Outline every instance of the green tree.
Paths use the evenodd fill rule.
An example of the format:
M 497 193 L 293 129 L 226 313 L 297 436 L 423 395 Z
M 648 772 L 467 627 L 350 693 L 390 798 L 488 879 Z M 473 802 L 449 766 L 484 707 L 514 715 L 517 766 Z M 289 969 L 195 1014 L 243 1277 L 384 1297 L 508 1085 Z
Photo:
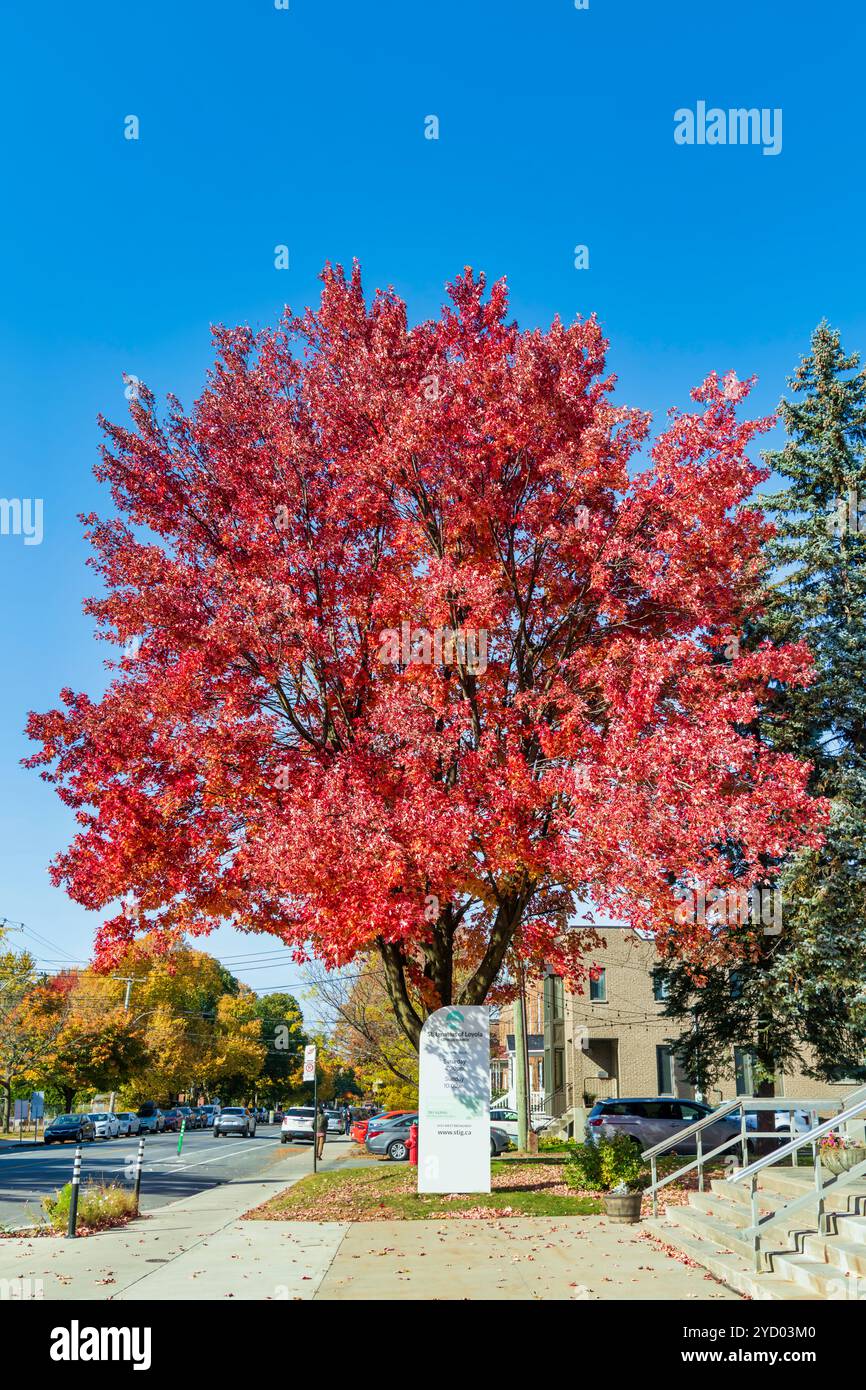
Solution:
M 811 348 L 789 382 L 793 396 L 779 405 L 787 439 L 782 448 L 765 454 L 766 463 L 786 482 L 784 488 L 760 499 L 760 507 L 776 526 L 763 577 L 764 615 L 743 637 L 752 649 L 768 639 L 775 643 L 806 642 L 815 661 L 816 677 L 808 687 L 778 685 L 759 718 L 761 737 L 776 750 L 813 761 L 810 791 L 828 799 L 830 818 L 823 847 L 803 853 L 777 868 L 784 918 L 781 935 L 766 935 L 738 926 L 731 931 L 742 958 L 702 969 L 688 963 L 667 968 L 667 1014 L 692 1024 L 675 1047 L 688 1074 L 705 1086 L 714 1079 L 734 1043 L 753 1051 L 759 1089 L 769 1090 L 774 1070 L 796 1062 L 818 1077 L 862 1076 L 866 1043 L 866 376 L 858 355 L 844 353 L 838 332 L 822 322 L 812 335 Z
M 304 1029 L 302 1010 L 292 994 L 277 992 L 261 996 L 256 1002 L 255 1011 L 260 1023 L 260 1042 L 267 1051 L 258 1084 L 259 1096 L 273 1103 L 283 1100 L 296 1088 L 299 1069 L 302 1064 L 304 1046 L 309 1041 Z

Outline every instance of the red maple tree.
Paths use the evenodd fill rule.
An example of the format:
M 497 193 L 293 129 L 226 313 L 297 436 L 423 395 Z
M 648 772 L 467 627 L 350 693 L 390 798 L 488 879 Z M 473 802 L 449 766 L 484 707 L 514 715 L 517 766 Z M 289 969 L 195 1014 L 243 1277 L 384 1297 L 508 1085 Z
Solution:
M 357 265 L 350 277 L 327 266 L 320 306 L 265 332 L 216 329 L 217 362 L 191 415 L 172 397 L 162 416 L 147 389 L 131 405 L 133 428 L 109 424 L 98 476 L 110 484 L 116 515 L 85 518 L 105 593 L 87 604 L 102 637 L 127 647 L 101 700 L 63 690 L 63 708 L 28 719 L 41 750 L 30 758 L 76 811 L 82 829 L 51 870 L 77 901 L 98 910 L 133 892 L 139 912 L 116 912 L 97 934 L 97 960 L 110 966 L 141 931 L 164 945 L 227 920 L 338 965 L 377 951 L 399 1023 L 416 1043 L 425 1013 L 445 1002 L 482 1003 L 519 964 L 535 973 L 548 963 L 575 980 L 593 934 L 566 924 L 572 902 L 589 899 L 639 928 L 664 932 L 669 950 L 707 928 L 674 924 L 674 883 L 757 884 L 780 857 L 817 838 L 818 807 L 806 794 L 807 767 L 762 746 L 752 725 L 769 682 L 808 680 L 808 654 L 800 647 L 738 653 L 732 640 L 752 611 L 759 550 L 769 530 L 758 512 L 742 505 L 765 472 L 747 458 L 748 443 L 770 422 L 736 418 L 750 384 L 711 375 L 693 394 L 696 411 L 672 416 L 640 472 L 632 465 L 650 433 L 647 415 L 612 403 L 603 335 L 595 319 L 526 332 L 506 320 L 506 286 L 463 273 L 438 319 L 409 328 L 404 303 L 391 291 L 366 304 Z

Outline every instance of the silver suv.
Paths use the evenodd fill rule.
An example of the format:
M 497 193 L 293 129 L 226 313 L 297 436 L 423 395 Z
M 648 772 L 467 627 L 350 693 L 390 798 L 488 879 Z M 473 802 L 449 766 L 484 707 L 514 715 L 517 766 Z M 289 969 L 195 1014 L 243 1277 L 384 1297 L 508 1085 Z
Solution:
M 224 1135 L 241 1135 L 245 1137 L 254 1137 L 256 1132 L 256 1120 L 252 1113 L 244 1107 L 224 1107 L 214 1119 L 213 1132 L 215 1138 Z
M 610 1099 L 596 1102 L 589 1114 L 587 1124 L 587 1138 L 595 1142 L 601 1137 L 610 1138 L 618 1132 L 631 1137 L 642 1151 L 673 1138 L 676 1134 L 712 1113 L 712 1108 L 701 1102 L 664 1097 Z M 726 1116 L 702 1129 L 702 1147 L 705 1154 L 740 1132 L 739 1120 Z M 680 1144 L 672 1145 L 670 1152 L 696 1153 L 696 1135 L 691 1135 Z

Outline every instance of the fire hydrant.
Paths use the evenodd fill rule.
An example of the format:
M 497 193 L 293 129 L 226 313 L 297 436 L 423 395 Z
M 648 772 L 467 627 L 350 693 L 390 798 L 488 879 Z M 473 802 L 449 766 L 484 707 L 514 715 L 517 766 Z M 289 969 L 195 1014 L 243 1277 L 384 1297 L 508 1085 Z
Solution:
M 409 1160 L 411 1165 L 418 1166 L 418 1127 L 417 1122 L 413 1122 L 410 1127 L 409 1136 Z

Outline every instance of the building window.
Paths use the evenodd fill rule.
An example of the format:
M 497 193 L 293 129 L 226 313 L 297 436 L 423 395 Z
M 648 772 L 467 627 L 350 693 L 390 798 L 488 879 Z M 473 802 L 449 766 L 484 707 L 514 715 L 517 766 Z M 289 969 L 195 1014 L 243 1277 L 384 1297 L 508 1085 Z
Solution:
M 601 969 L 598 973 L 596 978 L 590 977 L 590 1000 L 593 1002 L 607 1002 L 606 977 L 606 969 Z
M 652 974 L 653 997 L 656 1002 L 664 1002 L 669 996 L 669 991 L 670 983 L 669 979 L 661 969 L 655 969 Z
M 564 1085 L 564 1050 L 557 1047 L 554 1051 L 553 1057 L 554 1061 L 554 1090 L 558 1091 L 562 1089 Z
M 755 1058 L 753 1050 L 734 1047 L 736 1094 L 752 1096 L 755 1094 Z
M 549 975 L 544 980 L 545 1006 L 546 1017 L 549 1021 L 560 1020 L 564 1017 L 564 982 L 561 976 Z
M 657 1083 L 659 1095 L 670 1095 L 675 1094 L 674 1085 L 674 1059 L 670 1047 L 664 1046 L 656 1046 L 657 1068 Z

